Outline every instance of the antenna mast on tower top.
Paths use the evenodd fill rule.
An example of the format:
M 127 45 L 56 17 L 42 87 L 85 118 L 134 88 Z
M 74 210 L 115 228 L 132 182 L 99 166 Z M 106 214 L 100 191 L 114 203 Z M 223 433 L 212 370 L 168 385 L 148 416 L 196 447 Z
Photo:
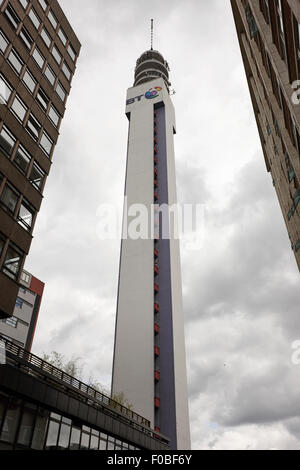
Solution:
M 155 20 L 151 19 L 151 50 L 153 50 L 153 21 Z

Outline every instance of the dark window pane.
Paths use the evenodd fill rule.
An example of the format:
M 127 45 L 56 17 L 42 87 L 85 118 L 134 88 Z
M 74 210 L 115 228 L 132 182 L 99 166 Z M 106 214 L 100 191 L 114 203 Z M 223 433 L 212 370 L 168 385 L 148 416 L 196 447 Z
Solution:
M 30 181 L 33 186 L 40 190 L 42 188 L 45 177 L 45 174 L 43 170 L 35 163 L 34 164 L 31 171 L 30 177 Z
M 25 174 L 26 174 L 31 160 L 31 157 L 29 153 L 20 145 L 19 146 L 14 159 L 14 164 Z
M 20 195 L 19 193 L 12 188 L 7 184 L 6 184 L 1 195 L 1 204 L 12 214 L 14 214 L 16 206 L 18 202 Z
M 9 3 L 5 11 L 5 14 L 10 23 L 13 27 L 16 30 L 20 22 L 20 19 L 13 8 L 12 8 L 10 4 Z
M 47 110 L 49 102 L 50 101 L 48 97 L 44 91 L 43 91 L 41 87 L 40 87 L 36 97 L 36 99 L 43 109 L 45 111 Z
M 19 272 L 21 263 L 23 259 L 23 255 L 19 252 L 17 250 L 13 245 L 9 245 L 5 258 L 5 260 L 2 268 L 3 272 L 13 279 L 17 279 Z
M 28 49 L 30 50 L 32 46 L 33 42 L 33 40 L 31 36 L 25 27 L 23 26 L 19 34 L 21 38 L 25 44 Z
M 20 413 L 20 409 L 21 401 L 17 399 L 11 399 L 8 404 L 5 418 L 3 424 L 0 440 L 11 443 L 13 443 L 15 439 L 15 436 L 18 424 L 18 421 Z
M 0 133 L 0 146 L 2 151 L 3 151 L 9 156 L 11 155 L 15 144 L 16 140 L 15 138 L 5 126 L 4 125 Z
M 30 446 L 31 439 L 33 431 L 35 419 L 35 416 L 37 407 L 34 405 L 29 404 L 25 404 L 24 408 L 23 409 L 22 417 L 20 426 L 17 443 L 28 447 Z
M 49 412 L 40 408 L 37 415 L 31 447 L 36 450 L 42 450 L 44 446 L 45 439 L 47 428 L 47 427 Z

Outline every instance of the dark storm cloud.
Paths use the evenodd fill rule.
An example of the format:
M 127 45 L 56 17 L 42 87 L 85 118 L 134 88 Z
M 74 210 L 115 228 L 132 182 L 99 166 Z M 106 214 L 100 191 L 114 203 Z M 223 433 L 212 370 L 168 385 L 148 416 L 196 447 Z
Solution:
M 110 383 L 120 241 L 101 241 L 97 236 L 97 209 L 101 203 L 110 203 L 121 209 L 124 187 L 127 129 L 127 120 L 124 114 L 126 89 L 132 85 L 135 60 L 149 45 L 150 17 L 155 19 L 155 47 L 165 55 L 171 66 L 171 80 L 176 93 L 173 97 L 177 119 L 175 146 L 179 202 L 205 204 L 205 217 L 199 244 L 183 240 L 181 244 L 192 440 L 194 448 L 300 448 L 298 399 L 300 366 L 291 364 L 291 342 L 300 338 L 299 294 L 299 277 L 270 176 L 266 172 L 229 4 L 222 1 L 152 1 L 117 1 L 87 0 L 84 5 L 78 0 L 59 0 L 83 46 L 45 194 L 45 198 L 34 233 L 35 237 L 26 268 L 47 283 L 34 346 L 34 353 L 57 350 L 70 357 L 74 355 L 83 358 L 86 378 L 92 375 L 106 386 Z

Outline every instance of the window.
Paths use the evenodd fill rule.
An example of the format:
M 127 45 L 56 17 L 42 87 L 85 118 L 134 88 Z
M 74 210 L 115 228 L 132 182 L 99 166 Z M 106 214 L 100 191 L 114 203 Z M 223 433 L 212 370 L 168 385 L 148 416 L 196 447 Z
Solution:
M 300 248 L 300 241 L 299 239 L 295 245 L 295 251 L 298 252 Z
M 51 420 L 49 424 L 47 439 L 46 445 L 45 448 L 47 450 L 55 449 L 57 445 L 57 441 L 59 430 L 59 423 Z
M 76 55 L 76 54 L 72 46 L 70 45 L 72 44 L 69 44 L 67 50 L 72 60 L 75 61 Z
M 28 49 L 31 50 L 31 48 L 33 44 L 33 40 L 31 36 L 25 27 L 23 26 L 19 34 L 20 38 L 21 38 Z
M 30 177 L 30 181 L 31 183 L 36 189 L 41 190 L 42 188 L 45 177 L 45 172 L 41 169 L 37 163 L 34 163 L 31 172 Z
M 56 61 L 60 66 L 62 58 L 62 57 L 56 46 L 54 45 L 52 50 L 52 54 Z
M 23 79 L 22 79 L 24 83 L 31 93 L 33 94 L 36 86 L 37 82 L 27 68 L 24 74 Z
M 13 279 L 17 279 L 23 259 L 23 255 L 20 250 L 17 249 L 13 244 L 9 244 L 3 265 L 2 269 L 5 274 L 6 274 Z
M 62 28 L 60 26 L 59 32 L 58 30 L 58 35 L 60 39 L 64 46 L 66 46 L 67 40 L 67 38 Z
M 48 1 L 44 0 L 39 0 L 39 2 L 41 6 L 41 7 L 44 11 L 46 10 L 48 5 Z
M 11 95 L 12 89 L 8 83 L 2 75 L 0 73 L 0 104 L 7 104 L 9 99 Z
M 28 284 L 29 284 L 30 280 L 30 276 L 31 275 L 27 274 L 24 270 L 21 275 L 21 280 Z M 27 292 L 25 288 L 25 293 Z
M 4 54 L 9 43 L 9 42 L 6 37 L 2 32 L 1 30 L 0 33 L 0 49 L 3 54 Z
M 61 100 L 64 102 L 66 97 L 66 92 L 60 82 L 58 82 L 56 87 L 56 91 Z
M 22 173 L 26 175 L 29 167 L 30 162 L 32 157 L 30 155 L 25 149 L 25 148 L 20 145 L 19 145 L 15 156 L 13 162 L 19 169 Z
M 17 28 L 20 23 L 20 19 L 15 11 L 9 3 L 5 11 L 5 14 L 8 20 L 14 29 L 18 29 Z
M 51 84 L 52 85 L 54 85 L 56 78 L 56 76 L 53 71 L 49 65 L 48 64 L 45 71 L 45 75 L 48 80 Z
M 41 138 L 40 145 L 40 146 L 45 152 L 48 156 L 51 154 L 53 143 L 52 139 L 48 136 L 46 132 L 44 131 Z
M 280 40 L 280 44 L 281 50 L 280 52 L 283 59 L 284 60 L 286 61 L 286 51 L 285 46 L 284 27 L 281 0 L 277 0 L 277 13 L 278 25 Z
M 35 211 L 33 207 L 29 204 L 29 202 L 24 199 L 23 200 L 21 204 L 18 216 L 18 222 L 26 231 L 30 232 L 32 227 Z
M 50 10 L 49 9 L 48 16 L 49 20 L 52 25 L 54 29 L 55 30 L 56 30 L 57 26 L 58 23 L 56 18 L 52 11 Z
M 34 404 L 25 403 L 22 410 L 22 417 L 19 430 L 18 435 L 17 443 L 24 446 L 29 447 L 34 429 L 35 417 L 37 408 Z
M 21 71 L 24 64 L 24 63 L 20 57 L 18 55 L 14 49 L 12 49 L 8 57 L 8 60 L 14 69 L 17 73 L 18 74 L 20 74 Z
M 49 48 L 52 40 L 51 39 L 51 38 L 46 29 L 45 30 L 44 26 L 41 32 L 41 36 L 47 47 Z
M 3 421 L 1 434 L 0 439 L 6 442 L 13 443 L 15 439 L 20 413 L 20 408 L 21 402 L 19 399 L 9 398 L 9 403 L 6 410 L 5 418 Z
M 14 328 L 17 328 L 18 320 L 16 317 L 12 316 L 13 317 L 6 318 L 4 321 L 6 324 Z
M 21 99 L 20 99 L 18 95 L 16 95 L 14 100 L 10 109 L 21 123 L 23 123 L 27 110 L 28 109 Z
M 20 3 L 23 7 L 25 11 L 26 9 L 28 4 L 28 0 L 19 0 Z
M 21 298 L 17 297 L 16 302 L 16 307 L 20 309 L 22 309 L 23 304 L 23 300 Z
M 47 111 L 50 100 L 48 96 L 46 94 L 41 87 L 40 87 L 37 94 L 36 99 L 37 101 L 40 105 L 44 111 Z
M 28 119 L 27 123 L 26 128 L 34 139 L 37 140 L 38 140 L 40 131 L 41 129 L 41 125 L 38 120 L 34 117 L 32 113 L 31 113 Z
M 9 156 L 13 155 L 12 154 L 13 149 L 16 142 L 16 139 L 11 133 L 4 125 L 0 133 L 0 144 L 1 150 Z
M 62 68 L 62 70 L 68 80 L 70 80 L 71 76 L 71 72 L 69 68 L 65 62 L 64 61 Z
M 32 56 L 36 62 L 38 66 L 42 69 L 45 62 L 45 59 L 41 53 L 38 48 L 35 48 L 33 52 Z
M 6 183 L 0 198 L 1 204 L 11 215 L 14 215 L 15 210 L 19 199 L 20 195 L 16 190 L 12 188 L 10 184 Z
M 36 29 L 39 29 L 39 27 L 41 23 L 41 21 L 39 17 L 33 8 L 32 7 L 29 13 L 29 16 L 32 22 Z
M 54 124 L 57 128 L 60 120 L 60 116 L 58 112 L 53 105 L 51 105 L 49 110 L 49 114 L 48 115 L 53 124 Z

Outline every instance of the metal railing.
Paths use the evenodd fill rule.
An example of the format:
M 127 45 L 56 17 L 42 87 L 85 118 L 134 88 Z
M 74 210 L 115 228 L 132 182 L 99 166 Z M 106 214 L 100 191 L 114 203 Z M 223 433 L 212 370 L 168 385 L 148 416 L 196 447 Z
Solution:
M 42 373 L 63 384 L 82 393 L 87 397 L 89 401 L 95 402 L 97 404 L 102 404 L 107 406 L 118 412 L 137 423 L 145 427 L 150 428 L 150 421 L 124 406 L 103 393 L 75 378 L 58 368 L 26 350 L 4 337 L 0 336 L 0 341 L 4 343 L 6 351 L 14 355 L 15 356 L 30 369 L 37 370 Z

